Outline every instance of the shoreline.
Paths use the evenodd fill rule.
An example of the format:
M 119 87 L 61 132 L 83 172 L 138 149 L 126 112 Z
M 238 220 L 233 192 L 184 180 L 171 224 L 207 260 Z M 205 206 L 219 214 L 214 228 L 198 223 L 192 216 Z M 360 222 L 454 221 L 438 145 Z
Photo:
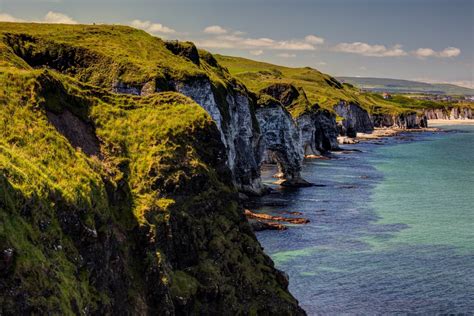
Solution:
M 457 119 L 453 120 L 439 119 L 431 119 L 433 120 L 428 120 L 428 125 L 435 125 L 433 126 L 440 125 L 474 125 L 474 119 Z
M 355 138 L 351 138 L 346 136 L 338 136 L 338 143 L 341 145 L 352 144 L 356 144 L 362 141 L 368 141 L 375 140 L 397 136 L 403 133 L 412 133 L 435 132 L 442 132 L 442 130 L 436 127 L 417 128 L 411 129 L 406 129 L 395 127 L 377 127 L 370 133 L 364 133 L 358 132 Z

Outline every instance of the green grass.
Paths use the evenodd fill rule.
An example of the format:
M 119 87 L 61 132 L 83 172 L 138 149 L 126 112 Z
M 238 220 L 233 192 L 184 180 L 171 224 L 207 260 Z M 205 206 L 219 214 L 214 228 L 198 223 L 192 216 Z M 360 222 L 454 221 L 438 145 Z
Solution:
M 159 84 L 164 84 L 169 77 L 178 78 L 203 74 L 201 70 L 191 62 L 177 56 L 167 49 L 164 42 L 160 39 L 152 36 L 143 31 L 124 26 L 62 25 L 15 23 L 0 23 L 1 39 L 7 42 L 10 48 L 33 63 L 37 61 L 42 62 L 46 59 L 61 58 L 71 63 L 58 65 L 64 72 L 82 81 L 100 86 L 109 87 L 117 80 L 130 85 L 138 85 L 153 81 Z M 0 47 L 0 51 L 5 50 Z
M 458 104 L 454 103 L 445 104 L 437 102 L 432 102 L 416 100 L 401 96 L 397 96 L 392 99 L 386 100 L 379 94 L 362 92 L 350 84 L 342 84 L 330 76 L 308 67 L 302 68 L 293 68 L 275 65 L 243 58 L 219 55 L 216 55 L 216 59 L 247 86 L 251 90 L 256 92 L 272 84 L 280 82 L 285 83 L 289 83 L 304 89 L 308 98 L 311 103 L 316 103 L 325 109 L 332 110 L 334 105 L 341 101 L 357 103 L 372 114 L 396 114 L 416 111 L 425 108 L 437 108 L 459 106 Z M 302 112 L 297 111 L 296 115 Z

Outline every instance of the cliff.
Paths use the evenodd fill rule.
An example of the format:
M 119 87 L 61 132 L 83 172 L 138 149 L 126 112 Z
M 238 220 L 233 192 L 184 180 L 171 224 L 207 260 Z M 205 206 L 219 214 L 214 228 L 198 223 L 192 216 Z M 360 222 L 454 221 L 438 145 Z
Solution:
M 281 103 L 267 95 L 261 94 L 258 99 L 256 114 L 262 135 L 261 162 L 274 163 L 278 164 L 279 176 L 282 179 L 281 184 L 285 186 L 304 186 L 309 184 L 301 178 L 300 173 L 302 166 L 304 155 L 300 132 L 291 116 Z
M 408 113 L 392 115 L 390 114 L 376 114 L 372 115 L 373 123 L 375 127 L 394 127 L 404 129 L 410 129 L 423 128 L 428 127 L 428 123 L 426 115 L 415 112 L 408 112 Z
M 441 119 L 445 120 L 456 119 L 474 119 L 474 115 L 473 114 L 474 110 L 469 107 L 453 107 L 451 108 L 426 109 L 425 108 L 424 113 L 428 119 Z
M 461 103 L 424 100 L 401 95 L 394 95 L 390 98 L 384 99 L 381 94 L 362 91 L 350 84 L 341 82 L 330 76 L 310 67 L 293 68 L 237 57 L 230 56 L 216 55 L 216 59 L 252 91 L 257 92 L 269 86 L 278 85 L 293 85 L 297 91 L 304 91 L 310 104 L 315 104 L 331 113 L 337 114 L 339 124 L 337 133 L 353 137 L 358 132 L 370 133 L 374 127 L 418 128 L 427 126 L 427 121 L 430 117 L 457 117 L 462 118 L 469 117 L 473 110 L 472 103 L 467 102 Z M 297 107 L 298 111 L 294 112 L 290 111 L 296 120 L 301 120 L 301 126 L 311 130 L 314 120 L 302 114 L 306 109 L 302 107 Z M 306 141 L 307 152 L 311 152 L 314 141 Z M 311 132 L 302 138 L 308 140 L 312 138 Z
M 359 105 L 342 101 L 334 106 L 334 110 L 338 116 L 342 117 L 341 126 L 341 130 L 340 134 L 345 135 L 351 137 L 355 137 L 358 132 L 368 133 L 373 131 L 374 127 L 373 123 L 367 111 L 361 108 Z
M 338 132 L 334 113 L 320 108 L 318 104 L 311 104 L 306 95 L 304 89 L 295 87 L 294 85 L 286 83 L 276 83 L 266 87 L 259 92 L 268 95 L 277 100 L 289 111 L 299 130 L 302 148 L 305 155 L 319 155 L 327 151 L 339 149 L 337 142 L 337 138 Z
M 259 174 L 257 157 L 263 141 L 251 98 L 243 85 L 238 83 L 205 52 L 199 52 L 190 44 L 166 43 L 143 32 L 126 27 L 110 26 L 75 26 L 1 23 L 0 44 L 0 170 L 0 314 L 251 314 L 304 314 L 287 289 L 288 281 L 263 251 L 250 228 L 237 199 L 237 188 L 258 189 Z
M 53 26 L 37 25 L 33 28 L 26 24 L 3 23 L 2 27 L 5 50 L 10 50 L 29 67 L 48 67 L 83 82 L 104 88 L 116 93 L 144 96 L 161 91 L 174 91 L 179 92 L 191 98 L 208 112 L 217 124 L 223 142 L 227 149 L 228 165 L 233 175 L 233 182 L 240 190 L 257 194 L 262 192 L 258 163 L 255 159 L 260 136 L 258 127 L 248 91 L 217 63 L 211 54 L 204 51 L 198 51 L 192 43 L 165 42 L 142 31 L 122 26 L 101 27 L 97 26 Z

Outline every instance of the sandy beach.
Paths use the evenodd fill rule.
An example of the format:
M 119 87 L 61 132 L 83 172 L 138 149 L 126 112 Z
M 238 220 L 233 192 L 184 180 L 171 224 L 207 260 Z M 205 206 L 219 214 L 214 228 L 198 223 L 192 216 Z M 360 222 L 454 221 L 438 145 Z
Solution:
M 474 125 L 474 119 L 460 120 L 462 119 L 452 120 L 447 120 L 438 119 L 434 120 L 428 120 L 428 126 L 445 125 Z
M 369 140 L 382 138 L 396 136 L 401 133 L 405 132 L 425 132 L 427 131 L 432 132 L 439 131 L 439 129 L 431 127 L 426 128 L 412 129 L 405 129 L 393 127 L 389 127 L 391 128 L 375 128 L 373 132 L 371 133 L 357 133 L 357 135 L 356 139 L 359 140 Z

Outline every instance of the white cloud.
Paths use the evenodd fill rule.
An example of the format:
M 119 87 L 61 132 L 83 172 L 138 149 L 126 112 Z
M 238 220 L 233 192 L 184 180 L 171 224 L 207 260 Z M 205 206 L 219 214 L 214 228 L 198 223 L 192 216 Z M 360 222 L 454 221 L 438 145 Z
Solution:
M 323 61 L 319 62 L 315 64 L 319 66 L 323 66 L 327 65 L 327 63 Z
M 78 22 L 69 16 L 65 14 L 58 12 L 49 11 L 41 20 L 33 20 L 28 22 L 45 23 L 51 23 L 72 24 L 77 24 Z M 8 14 L 4 13 L 0 13 L 0 21 L 7 22 L 27 22 L 26 20 L 20 19 Z
M 340 43 L 335 46 L 333 50 L 340 52 L 357 54 L 365 56 L 382 57 L 391 57 L 404 56 L 408 54 L 403 50 L 401 45 L 397 44 L 392 47 L 388 48 L 384 45 L 371 45 L 367 43 L 359 42 L 354 42 L 352 43 Z
M 159 33 L 164 34 L 172 34 L 177 32 L 174 29 L 170 28 L 159 23 L 154 23 L 150 21 L 144 21 L 137 19 L 133 20 L 130 24 L 131 26 L 136 28 L 141 29 L 151 34 L 155 34 Z
M 430 48 L 420 48 L 413 52 L 413 55 L 420 58 L 433 57 L 445 58 L 449 58 L 458 56 L 461 52 L 462 51 L 458 48 L 454 47 L 448 47 L 440 51 L 436 51 Z
M 3 22 L 23 22 L 24 20 L 14 17 L 6 13 L 1 13 L 0 11 L 0 21 Z
M 324 38 L 319 37 L 314 35 L 308 35 L 305 37 L 305 41 L 309 43 L 317 45 L 319 44 L 323 44 L 324 42 Z
M 69 24 L 77 24 L 78 22 L 67 15 L 62 13 L 57 12 L 49 11 L 45 16 L 42 22 L 47 23 Z
M 296 56 L 296 54 L 284 53 L 281 53 L 279 54 L 276 55 L 283 58 L 295 58 Z
M 437 55 L 436 54 L 436 53 L 433 49 L 429 48 L 420 48 L 415 51 L 414 50 L 414 55 L 421 58 L 433 56 Z
M 213 26 L 209 26 L 204 29 L 203 32 L 209 34 L 226 34 L 228 31 L 224 28 L 218 25 L 211 25 Z
M 439 53 L 439 57 L 455 57 L 459 55 L 460 55 L 461 51 L 459 48 L 451 47 L 447 47 L 449 48 L 446 48 L 440 52 Z
M 253 50 L 248 52 L 250 53 L 250 54 L 254 56 L 258 56 L 262 55 L 264 51 L 262 50 Z
M 223 48 L 246 49 L 256 50 L 261 49 L 284 50 L 296 51 L 315 50 L 315 46 L 314 45 L 303 40 L 280 40 L 280 41 L 265 37 L 259 38 L 242 37 L 234 34 L 230 35 L 218 35 L 210 39 L 196 41 L 196 45 L 204 48 Z

